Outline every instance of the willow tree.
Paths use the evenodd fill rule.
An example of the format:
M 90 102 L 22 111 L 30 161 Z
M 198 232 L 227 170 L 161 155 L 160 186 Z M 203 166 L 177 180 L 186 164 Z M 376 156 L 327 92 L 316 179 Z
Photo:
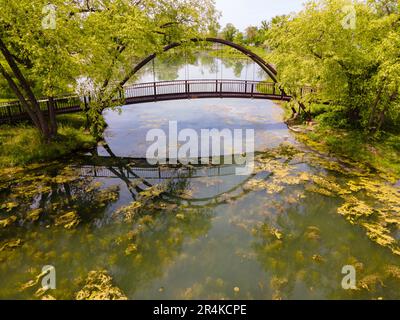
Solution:
M 15 96 L 19 101 L 44 139 L 49 142 L 57 133 L 54 107 L 52 98 L 58 94 L 65 93 L 73 82 L 75 66 L 74 56 L 75 52 L 73 39 L 79 32 L 79 22 L 70 17 L 71 7 L 65 1 L 55 0 L 50 6 L 46 0 L 33 1 L 29 0 L 12 1 L 0 0 L 1 7 L 0 16 L 0 74 L 7 83 Z M 41 109 L 37 98 L 42 96 L 49 97 L 49 115 Z
M 374 52 L 374 56 L 379 64 L 376 77 L 377 85 L 377 89 L 374 101 L 369 115 L 368 126 L 373 131 L 379 131 L 382 127 L 384 122 L 389 114 L 391 119 L 398 122 L 400 121 L 400 98 L 399 100 L 400 91 L 400 3 L 392 0 L 386 0 L 378 3 L 374 0 L 372 4 L 375 11 L 380 17 L 376 22 L 377 28 L 385 28 L 388 30 L 385 36 L 376 47 Z
M 142 59 L 150 54 L 161 52 L 164 46 L 172 42 L 184 42 L 189 39 L 205 35 L 216 27 L 216 13 L 213 0 L 143 0 L 139 1 L 123 0 L 106 0 L 98 1 L 94 0 L 89 2 L 81 2 L 80 12 L 87 12 L 81 19 L 83 33 L 82 42 L 82 59 L 79 83 L 82 94 L 90 95 L 90 107 L 87 111 L 91 124 L 91 131 L 96 137 L 100 138 L 105 125 L 102 112 L 105 108 L 114 107 L 119 104 L 114 100 L 121 95 L 123 85 L 132 79 L 134 66 Z
M 0 0 L 0 73 L 7 83 L 46 141 L 50 141 L 56 134 L 55 115 L 52 102 L 55 95 L 69 91 L 80 91 L 91 96 L 90 108 L 86 111 L 91 121 L 91 128 L 94 135 L 100 138 L 104 123 L 101 113 L 105 108 L 113 106 L 114 99 L 124 83 L 132 77 L 132 69 L 136 62 L 150 53 L 159 52 L 166 43 L 177 41 L 184 41 L 192 37 L 204 35 L 216 28 L 216 13 L 213 0 L 55 0 L 50 4 L 45 0 L 28 0 L 12 1 Z M 38 101 L 39 96 L 49 97 L 49 115 L 41 110 Z
M 398 81 L 398 67 L 393 66 L 398 64 L 399 52 L 398 47 L 399 13 L 387 0 L 386 5 L 382 7 L 382 1 L 354 2 L 343 0 L 318 0 L 306 2 L 304 9 L 299 13 L 286 18 L 278 24 L 273 25 L 269 33 L 269 44 L 274 50 L 271 58 L 278 66 L 281 81 L 292 90 L 306 84 L 318 88 L 318 96 L 313 98 L 318 100 L 329 101 L 344 108 L 344 113 L 348 123 L 366 128 L 376 129 L 377 117 L 377 111 L 382 109 L 384 114 L 390 109 L 396 108 L 396 102 L 399 90 Z

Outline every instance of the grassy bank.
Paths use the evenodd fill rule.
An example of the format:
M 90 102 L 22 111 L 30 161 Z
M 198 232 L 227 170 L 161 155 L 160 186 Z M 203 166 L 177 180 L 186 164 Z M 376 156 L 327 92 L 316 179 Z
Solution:
M 370 139 L 363 134 L 357 131 L 338 129 L 326 127 L 315 126 L 312 131 L 305 133 L 300 139 L 310 146 L 337 156 L 351 160 L 352 162 L 356 162 L 382 173 L 387 177 L 397 180 L 400 179 L 400 136 L 387 133 L 376 139 Z
M 62 115 L 57 116 L 59 127 L 58 131 L 59 135 L 55 141 L 49 144 L 43 143 L 38 132 L 32 125 L 27 123 L 15 125 L 0 125 L 0 168 L 4 168 L 18 166 L 23 166 L 28 164 L 45 162 L 57 159 L 68 155 L 80 150 L 86 150 L 96 145 L 96 141 L 90 134 L 85 132 L 83 128 L 85 118 L 81 113 Z
M 333 155 L 350 161 L 354 163 L 358 163 L 362 166 L 382 174 L 391 180 L 396 181 L 400 179 L 400 134 L 386 132 L 382 132 L 378 135 L 372 136 L 367 134 L 363 131 L 352 128 L 343 123 L 339 113 L 334 110 L 326 110 L 327 106 L 314 105 L 310 107 L 315 122 L 312 126 L 308 125 L 300 125 L 296 126 L 299 131 L 298 138 L 307 145 L 319 151 Z M 283 106 L 287 109 L 286 118 L 290 114 L 288 106 Z

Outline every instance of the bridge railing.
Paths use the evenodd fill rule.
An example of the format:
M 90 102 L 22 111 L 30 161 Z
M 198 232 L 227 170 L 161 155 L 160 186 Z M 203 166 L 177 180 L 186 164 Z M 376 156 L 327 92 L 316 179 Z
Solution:
M 290 100 L 291 98 L 282 91 L 279 84 L 271 82 L 240 80 L 177 80 L 173 81 L 165 81 L 135 84 L 124 87 L 124 90 L 115 97 L 115 101 L 123 101 L 127 104 L 173 99 L 204 97 L 228 97 L 261 98 L 271 99 Z M 74 96 L 63 96 L 54 98 L 54 106 L 57 114 L 81 111 L 87 104 L 89 99 L 84 97 Z M 28 115 L 18 100 L 1 105 L 0 103 L 0 123 L 29 119 Z M 49 109 L 49 99 L 39 100 L 40 109 L 47 113 Z M 314 91 L 309 87 L 299 88 L 299 94 L 302 96 Z
M 192 178 L 192 179 L 208 177 L 216 177 L 231 176 L 236 174 L 237 166 L 229 165 L 222 165 L 217 167 L 205 168 L 195 168 L 191 169 L 185 168 L 163 168 L 159 167 L 155 168 L 130 168 L 112 167 L 89 165 L 77 167 L 76 168 L 81 176 L 87 177 L 110 178 L 118 178 L 114 172 L 120 172 L 129 179 L 142 179 L 153 180 L 175 179 Z
M 28 118 L 28 114 L 24 109 L 19 101 L 13 101 L 9 102 L 0 104 L 0 123 L 10 121 L 22 120 Z M 83 103 L 83 98 L 76 96 L 64 96 L 60 97 L 54 98 L 54 106 L 56 113 L 66 113 L 70 112 L 81 111 L 81 106 Z M 38 101 L 40 109 L 46 113 L 48 113 L 49 109 L 49 99 L 40 99 Z
M 142 97 L 150 97 L 154 96 L 191 94 L 208 93 L 240 94 L 245 95 L 260 95 L 281 96 L 282 92 L 278 84 L 270 82 L 239 80 L 179 80 L 175 81 L 166 81 L 135 84 L 125 88 L 124 92 L 126 99 L 132 99 Z

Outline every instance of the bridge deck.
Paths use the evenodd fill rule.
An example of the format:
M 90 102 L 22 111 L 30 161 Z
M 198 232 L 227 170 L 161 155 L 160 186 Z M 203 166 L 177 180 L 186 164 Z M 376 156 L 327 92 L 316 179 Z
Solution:
M 240 80 L 178 80 L 174 81 L 166 81 L 147 83 L 134 84 L 129 86 L 125 86 L 123 91 L 113 100 L 125 105 L 161 101 L 184 99 L 209 98 L 247 98 L 290 101 L 291 97 L 280 90 L 278 83 Z M 56 113 L 59 114 L 83 111 L 89 101 L 88 97 L 69 96 L 54 98 Z M 11 122 L 27 119 L 29 119 L 28 115 L 23 109 L 19 101 L 0 104 L 0 123 Z M 48 100 L 44 99 L 39 101 L 40 106 L 43 111 L 48 114 Z M 300 89 L 302 93 L 311 90 L 309 87 Z
M 154 83 L 149 83 L 137 84 L 131 87 L 125 88 L 125 93 L 126 101 L 131 104 L 136 103 L 140 103 L 154 101 L 161 101 L 179 99 L 214 98 L 255 98 L 277 100 L 290 100 L 291 97 L 286 95 L 280 90 L 278 85 L 274 83 L 242 80 L 197 80 L 179 81 L 166 81 Z

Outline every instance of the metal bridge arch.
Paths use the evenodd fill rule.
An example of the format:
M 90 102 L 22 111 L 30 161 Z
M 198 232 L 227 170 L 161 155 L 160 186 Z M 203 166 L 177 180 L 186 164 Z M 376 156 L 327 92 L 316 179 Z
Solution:
M 271 79 L 271 82 L 259 81 L 237 80 L 184 80 L 164 81 L 134 84 L 126 86 L 129 80 L 146 65 L 157 57 L 159 52 L 151 54 L 134 67 L 124 79 L 118 83 L 118 88 L 108 96 L 111 101 L 123 101 L 124 104 L 131 104 L 182 99 L 203 98 L 251 98 L 289 101 L 295 98 L 291 95 L 286 93 L 284 89 L 277 80 L 277 71 L 275 67 L 250 50 L 242 46 L 226 40 L 215 38 L 194 38 L 186 42 L 178 42 L 170 44 L 164 47 L 161 52 L 166 52 L 174 48 L 179 47 L 189 42 L 197 43 L 204 42 L 208 42 L 222 44 L 235 49 L 251 59 L 265 71 Z M 68 96 L 54 99 L 57 114 L 76 112 L 80 112 L 88 109 L 88 97 Z M 0 105 L 0 123 L 7 122 L 11 122 L 29 119 L 29 116 L 18 101 Z M 299 89 L 301 98 L 304 94 L 314 93 L 313 88 L 305 86 Z M 43 110 L 48 110 L 49 100 L 45 99 L 39 101 Z M 301 109 L 311 118 L 303 103 L 298 102 Z
M 226 40 L 215 38 L 194 38 L 189 41 L 196 43 L 203 42 L 208 42 L 222 44 L 228 46 L 237 50 L 247 56 L 251 59 L 263 69 L 269 76 L 273 82 L 277 83 L 277 73 L 276 69 L 262 58 L 248 49 L 242 46 Z M 158 53 L 153 53 L 144 59 L 138 64 L 134 68 L 131 73 L 129 78 L 126 78 L 121 84 L 123 87 L 130 79 L 133 76 L 138 72 L 146 65 L 157 57 Z M 185 42 L 177 42 L 168 45 L 163 48 L 162 52 L 166 52 L 174 48 L 182 46 Z

